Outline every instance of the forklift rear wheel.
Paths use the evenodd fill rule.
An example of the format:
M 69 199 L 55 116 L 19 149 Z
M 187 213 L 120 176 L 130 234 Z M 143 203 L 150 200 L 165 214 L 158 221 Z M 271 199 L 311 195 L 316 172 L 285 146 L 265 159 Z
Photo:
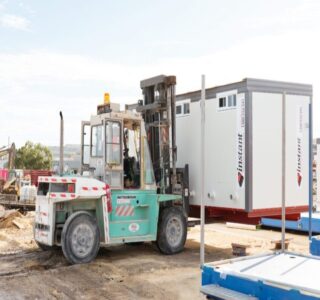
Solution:
M 164 209 L 160 215 L 158 229 L 157 239 L 156 243 L 160 251 L 165 254 L 173 254 L 181 252 L 184 248 L 187 232 L 187 222 L 185 217 L 181 209 L 177 207 L 172 206 Z
M 92 261 L 96 256 L 99 250 L 100 244 L 100 234 L 99 229 L 95 220 L 88 212 L 82 211 L 78 211 L 80 212 L 73 213 L 67 220 L 63 228 L 61 237 L 61 241 L 63 253 L 66 258 L 70 263 L 75 264 L 88 263 Z

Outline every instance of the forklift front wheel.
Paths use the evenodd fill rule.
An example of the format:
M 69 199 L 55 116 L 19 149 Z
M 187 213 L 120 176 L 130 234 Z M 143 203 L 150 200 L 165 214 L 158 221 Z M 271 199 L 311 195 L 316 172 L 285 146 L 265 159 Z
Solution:
M 61 241 L 63 253 L 66 258 L 70 263 L 75 264 L 88 263 L 92 261 L 96 256 L 99 250 L 100 244 L 100 236 L 99 229 L 95 220 L 88 212 L 82 211 L 78 211 L 80 212 L 73 213 L 67 220 L 63 228 L 61 237 Z
M 165 254 L 173 254 L 181 252 L 184 248 L 187 232 L 187 222 L 185 217 L 181 209 L 177 207 L 172 206 L 166 208 L 161 212 L 159 220 L 158 229 L 157 239 L 156 243 L 160 251 Z

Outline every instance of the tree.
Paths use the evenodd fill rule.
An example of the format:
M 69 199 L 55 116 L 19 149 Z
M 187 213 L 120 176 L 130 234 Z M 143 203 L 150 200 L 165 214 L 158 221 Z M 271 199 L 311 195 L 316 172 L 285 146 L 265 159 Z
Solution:
M 48 147 L 41 145 L 40 143 L 34 144 L 30 141 L 27 141 L 24 146 L 18 149 L 16 154 L 15 163 L 16 168 L 21 169 L 32 169 L 36 170 L 43 169 L 51 169 L 52 163 L 52 154 Z

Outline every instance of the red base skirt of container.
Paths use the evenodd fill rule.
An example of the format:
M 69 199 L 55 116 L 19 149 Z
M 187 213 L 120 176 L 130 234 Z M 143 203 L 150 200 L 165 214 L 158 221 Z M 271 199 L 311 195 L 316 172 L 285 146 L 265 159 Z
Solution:
M 281 218 L 281 207 L 264 209 L 258 209 L 248 212 L 244 211 L 246 210 L 229 208 L 219 207 L 210 207 L 205 208 L 206 219 L 218 219 L 226 221 L 236 222 L 250 224 L 259 224 L 262 217 L 268 217 Z M 296 206 L 292 207 L 286 207 L 286 220 L 296 220 L 300 217 L 300 213 L 308 211 L 308 206 Z M 190 211 L 189 216 L 199 218 L 200 216 L 200 205 L 190 205 Z

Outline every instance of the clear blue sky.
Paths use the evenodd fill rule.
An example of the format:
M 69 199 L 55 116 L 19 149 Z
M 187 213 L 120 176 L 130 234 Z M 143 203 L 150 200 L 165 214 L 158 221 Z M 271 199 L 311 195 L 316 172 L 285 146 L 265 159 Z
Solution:
M 207 86 L 224 84 L 250 77 L 309 83 L 314 84 L 315 120 L 320 119 L 320 107 L 318 98 L 320 94 L 320 41 L 320 1 L 297 0 L 267 1 L 246 0 L 204 1 L 132 1 L 85 1 L 81 0 L 55 1 L 32 0 L 26 1 L 0 1 L 0 146 L 6 144 L 9 137 L 20 146 L 28 139 L 50 145 L 57 145 L 59 140 L 59 110 L 63 110 L 66 121 L 66 143 L 80 143 L 80 121 L 87 119 L 94 113 L 97 103 L 102 101 L 103 93 L 109 91 L 114 102 L 127 103 L 135 102 L 140 96 L 139 80 L 159 74 L 175 74 L 178 80 L 177 93 L 200 88 L 200 74 L 207 74 Z M 315 135 L 320 136 L 320 123 L 315 121 Z

